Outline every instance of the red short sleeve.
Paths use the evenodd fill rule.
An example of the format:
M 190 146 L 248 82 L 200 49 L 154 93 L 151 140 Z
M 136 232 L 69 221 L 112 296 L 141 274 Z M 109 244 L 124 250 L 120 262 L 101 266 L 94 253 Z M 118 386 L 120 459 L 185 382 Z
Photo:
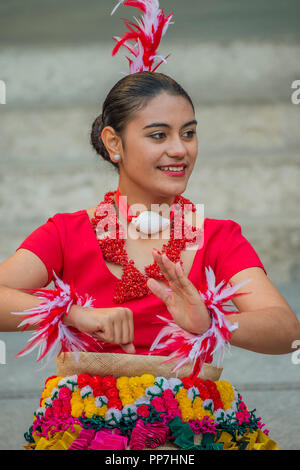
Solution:
M 225 220 L 222 229 L 220 232 L 220 245 L 217 256 L 215 269 L 216 273 L 216 278 L 219 283 L 222 280 L 228 280 L 237 273 L 249 267 L 261 267 L 267 276 L 266 270 L 258 255 L 255 250 L 246 238 L 242 234 L 241 226 L 237 223 L 231 220 Z
M 54 280 L 53 270 L 61 279 L 63 268 L 63 252 L 61 231 L 59 227 L 59 216 L 57 213 L 56 215 L 48 219 L 48 221 L 30 234 L 16 250 L 16 251 L 22 248 L 30 251 L 37 255 L 46 266 L 48 274 L 48 280 L 47 285 Z

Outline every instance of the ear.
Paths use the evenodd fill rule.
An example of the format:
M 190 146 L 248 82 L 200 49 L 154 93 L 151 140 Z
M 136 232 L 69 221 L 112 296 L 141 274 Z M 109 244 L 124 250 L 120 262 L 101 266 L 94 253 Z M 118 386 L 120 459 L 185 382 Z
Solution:
M 122 147 L 122 142 L 121 137 L 117 135 L 114 129 L 110 126 L 105 126 L 107 127 L 104 127 L 101 133 L 101 138 L 106 148 L 110 155 L 111 156 L 118 154 L 122 155 L 123 148 Z

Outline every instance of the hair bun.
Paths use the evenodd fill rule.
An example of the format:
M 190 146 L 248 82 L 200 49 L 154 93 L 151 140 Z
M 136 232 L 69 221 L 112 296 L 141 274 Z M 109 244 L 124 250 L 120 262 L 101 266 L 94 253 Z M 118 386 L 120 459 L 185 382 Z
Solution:
M 92 128 L 90 136 L 90 140 L 91 144 L 97 153 L 102 156 L 105 160 L 111 162 L 111 160 L 108 152 L 103 142 L 101 137 L 101 133 L 104 127 L 103 119 L 102 118 L 102 114 L 100 114 L 94 121 L 92 125 Z

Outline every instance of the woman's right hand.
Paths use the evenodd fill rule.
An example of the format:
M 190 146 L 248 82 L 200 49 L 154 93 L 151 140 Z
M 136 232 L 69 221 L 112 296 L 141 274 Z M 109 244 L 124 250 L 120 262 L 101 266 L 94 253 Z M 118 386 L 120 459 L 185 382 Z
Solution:
M 106 308 L 89 308 L 76 305 L 73 305 L 68 314 L 64 319 L 64 323 L 68 326 L 71 326 L 81 331 L 89 334 L 95 338 L 106 343 L 115 344 L 119 344 L 122 349 L 127 353 L 135 354 L 135 348 L 133 344 L 134 334 L 133 314 L 129 308 L 120 307 Z

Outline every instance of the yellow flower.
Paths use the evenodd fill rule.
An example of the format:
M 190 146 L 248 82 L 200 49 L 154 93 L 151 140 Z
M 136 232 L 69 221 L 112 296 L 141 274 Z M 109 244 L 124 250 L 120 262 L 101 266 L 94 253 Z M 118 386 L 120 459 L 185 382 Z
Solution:
M 188 393 L 187 389 L 183 388 L 181 388 L 177 393 L 175 396 L 176 400 L 179 401 L 182 399 L 187 397 L 187 391 Z
M 129 378 L 129 386 L 132 387 L 138 387 L 142 385 L 142 381 L 140 377 L 136 376 L 134 376 Z
M 182 408 L 187 407 L 192 408 L 192 402 L 189 398 L 185 397 L 187 398 L 181 398 L 183 399 L 179 400 L 179 407 Z
M 119 390 L 125 387 L 129 387 L 129 378 L 124 376 L 118 378 L 117 377 L 116 386 L 118 389 Z
M 205 415 L 206 417 L 206 411 L 202 408 L 195 408 L 197 409 L 193 409 L 193 419 L 197 419 L 201 420 Z
M 125 407 L 126 405 L 130 405 L 134 403 L 135 400 L 132 398 L 133 399 L 127 398 L 129 399 L 123 399 L 122 402 L 122 406 Z
M 59 382 L 63 377 L 57 377 L 48 380 L 42 393 L 42 398 L 47 398 L 51 397 L 51 395 L 52 389 L 57 387 Z
M 126 388 L 119 390 L 119 396 L 121 399 L 128 396 L 132 396 L 131 390 L 129 388 Z
M 200 397 L 196 397 L 193 403 L 193 407 L 194 409 L 203 408 L 203 402 L 201 398 Z
M 232 403 L 228 401 L 226 402 L 227 401 L 223 402 L 223 409 L 226 410 L 231 408 L 232 407 Z
M 104 417 L 108 409 L 109 408 L 105 405 L 103 406 L 99 408 L 100 407 L 95 407 L 95 411 L 94 414 L 97 414 L 95 415 Z
M 137 399 L 143 396 L 144 396 L 145 392 L 145 389 L 144 388 L 140 386 L 141 387 L 137 387 L 133 388 L 132 393 L 132 394 L 135 400 L 136 399 Z
M 84 410 L 84 401 L 81 397 L 80 393 L 80 389 L 76 389 L 72 394 L 71 401 L 70 399 L 71 409 L 71 413 L 73 417 L 80 417 L 82 413 Z
M 84 411 L 84 407 L 83 403 L 74 403 L 71 407 L 71 415 L 74 417 L 79 417 L 81 416 L 83 411 Z
M 80 393 L 80 389 L 79 388 L 77 389 L 73 392 L 72 393 L 71 400 L 71 404 L 72 402 L 83 401 Z
M 188 420 L 194 419 L 194 412 L 192 408 L 190 407 L 183 407 L 185 408 L 181 409 L 182 416 L 182 420 L 185 422 L 190 421 Z
M 215 382 L 217 388 L 220 394 L 220 395 L 223 405 L 224 410 L 231 408 L 231 405 L 234 399 L 234 391 L 233 387 L 231 383 L 225 380 L 221 380 Z
M 145 387 L 145 388 L 153 386 L 155 381 L 155 377 L 151 374 L 144 374 L 140 377 L 142 385 Z
M 83 400 L 84 404 L 84 406 L 85 416 L 88 418 L 92 418 L 93 414 L 96 414 L 97 408 L 95 404 L 95 402 L 94 397 L 88 397 Z

